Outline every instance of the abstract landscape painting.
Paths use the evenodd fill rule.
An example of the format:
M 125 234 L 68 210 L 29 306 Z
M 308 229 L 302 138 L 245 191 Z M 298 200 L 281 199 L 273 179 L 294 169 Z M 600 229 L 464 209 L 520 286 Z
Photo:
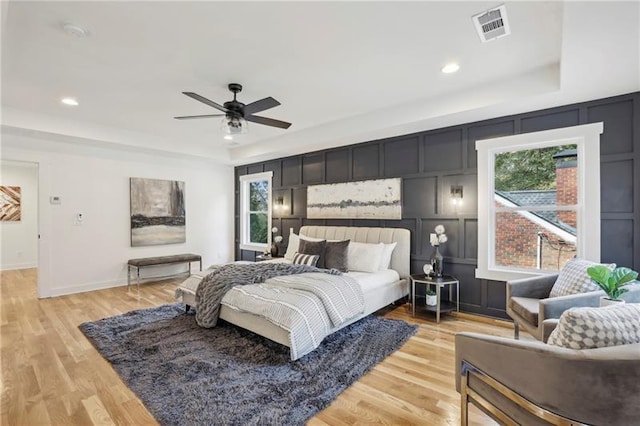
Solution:
M 21 221 L 21 187 L 17 186 L 0 186 L 0 221 Z
M 184 182 L 179 181 L 139 178 L 130 178 L 131 222 L 131 246 L 142 246 L 181 243 L 186 242 L 185 221 L 185 209 Z
M 401 186 L 401 178 L 394 178 L 333 184 L 311 185 L 307 187 L 307 218 L 328 219 L 398 219 L 402 219 Z

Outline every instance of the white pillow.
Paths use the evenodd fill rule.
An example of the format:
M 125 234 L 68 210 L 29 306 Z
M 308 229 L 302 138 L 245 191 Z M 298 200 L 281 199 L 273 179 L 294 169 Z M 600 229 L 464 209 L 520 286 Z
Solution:
M 293 260 L 294 256 L 298 251 L 299 247 L 299 239 L 301 238 L 305 240 L 312 241 L 321 241 L 324 239 L 310 237 L 303 235 L 298 235 L 292 232 L 289 234 L 289 239 L 286 252 L 284 258 L 289 260 Z
M 355 242 L 351 241 L 349 245 L 348 252 L 348 265 L 350 271 L 372 272 L 376 272 L 379 270 L 384 249 L 384 243 L 372 244 Z
M 393 242 L 395 243 L 386 244 L 385 242 L 381 258 L 381 261 L 378 269 L 381 270 L 385 270 L 389 269 L 391 260 L 392 253 L 395 248 L 397 244 L 397 242 Z
M 298 251 L 299 243 L 299 237 L 295 233 L 291 232 L 289 236 L 289 238 L 286 253 L 284 254 L 284 258 L 292 261 L 295 255 Z

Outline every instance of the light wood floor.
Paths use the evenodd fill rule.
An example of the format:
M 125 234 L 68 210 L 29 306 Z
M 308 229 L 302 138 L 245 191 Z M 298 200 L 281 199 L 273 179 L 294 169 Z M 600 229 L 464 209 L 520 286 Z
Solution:
M 81 323 L 123 313 L 132 310 L 173 302 L 173 291 L 181 279 L 144 284 L 139 291 L 123 287 L 41 300 L 36 297 L 36 269 L 1 272 L 1 326 L 0 339 L 2 374 L 1 425 L 136 425 L 157 424 L 149 412 L 77 328 Z M 309 421 L 308 425 L 355 425 L 359 424 L 416 425 L 458 425 L 460 397 L 454 386 L 454 335 L 461 330 L 508 336 L 512 336 L 512 330 L 501 321 L 479 322 L 464 314 L 458 317 L 445 316 L 438 326 L 431 317 L 416 320 L 409 315 L 407 305 L 383 311 L 384 316 L 419 324 L 421 329 L 401 349 L 386 359 L 344 392 L 326 409 Z M 471 424 L 490 425 L 495 424 L 480 412 L 472 408 Z

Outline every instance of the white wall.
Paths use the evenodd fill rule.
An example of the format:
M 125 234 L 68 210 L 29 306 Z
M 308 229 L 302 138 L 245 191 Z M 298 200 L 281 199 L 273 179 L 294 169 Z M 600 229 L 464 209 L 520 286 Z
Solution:
M 43 297 L 72 293 L 126 284 L 127 269 L 126 262 L 131 258 L 187 253 L 202 254 L 203 266 L 233 260 L 234 173 L 231 167 L 195 159 L 171 158 L 163 155 L 94 147 L 89 140 L 83 142 L 77 140 L 61 141 L 45 140 L 40 134 L 35 137 L 5 132 L 3 128 L 2 141 L 2 159 L 39 162 L 40 209 L 39 274 L 39 295 Z M 142 177 L 185 181 L 187 243 L 144 247 L 130 247 L 130 226 L 129 177 Z M 61 204 L 52 206 L 48 201 L 51 195 L 60 196 Z M 78 212 L 83 214 L 83 224 L 78 226 L 75 219 Z M 150 272 L 156 276 L 167 270 Z
M 0 222 L 0 270 L 32 268 L 37 266 L 38 255 L 37 251 L 38 215 L 38 177 L 37 164 L 25 162 L 15 162 L 2 160 L 0 164 L 0 185 L 9 186 L 19 186 L 21 190 L 21 221 Z

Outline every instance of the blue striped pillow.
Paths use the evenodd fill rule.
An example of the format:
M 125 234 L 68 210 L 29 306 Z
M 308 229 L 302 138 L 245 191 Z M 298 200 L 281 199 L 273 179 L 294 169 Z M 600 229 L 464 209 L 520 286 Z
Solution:
M 313 266 L 315 267 L 317 263 L 320 256 L 318 255 L 314 255 L 298 253 L 296 252 L 294 255 L 292 262 L 294 264 L 302 264 L 306 265 Z

